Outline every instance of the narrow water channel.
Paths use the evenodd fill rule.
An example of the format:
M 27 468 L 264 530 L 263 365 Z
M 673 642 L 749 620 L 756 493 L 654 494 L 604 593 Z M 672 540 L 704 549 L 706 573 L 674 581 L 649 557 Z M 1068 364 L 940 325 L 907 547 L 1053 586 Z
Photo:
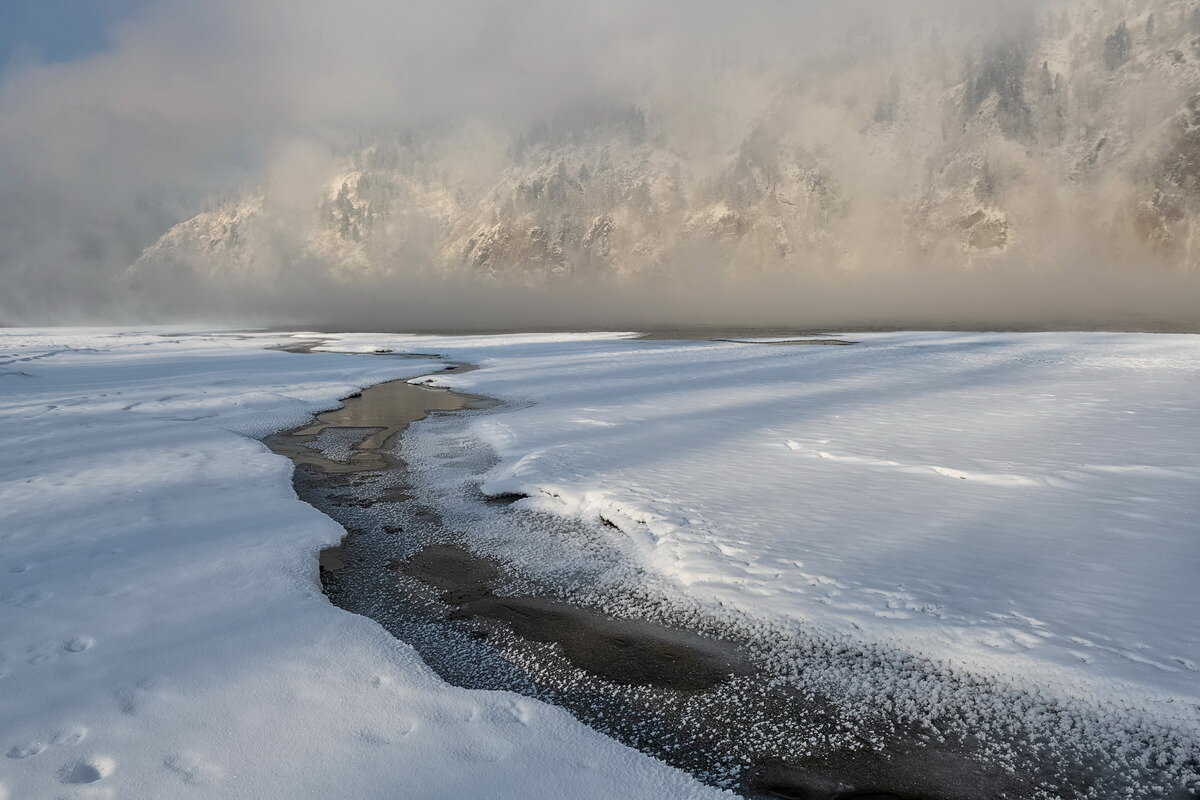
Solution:
M 794 645 L 734 629 L 666 624 L 652 613 L 630 617 L 529 579 L 518 563 L 479 550 L 472 539 L 414 496 L 409 467 L 399 453 L 404 429 L 429 415 L 468 415 L 504 411 L 494 400 L 395 380 L 371 387 L 305 426 L 264 440 L 272 450 L 295 463 L 294 484 L 299 497 L 338 521 L 348 532 L 340 544 L 321 553 L 321 580 L 329 600 L 349 611 L 370 617 L 411 646 L 448 682 L 468 688 L 511 690 L 562 706 L 588 725 L 695 775 L 699 780 L 753 797 L 829 800 L 996 800 L 1003 798 L 1083 797 L 1113 778 L 1104 768 L 1087 766 L 1090 756 L 1035 739 L 1016 724 L 1004 756 L 960 725 L 954 735 L 847 706 L 836 687 L 818 687 L 777 655 Z M 517 498 L 476 498 L 495 519 L 519 524 L 527 513 L 508 505 Z M 808 658 L 842 659 L 852 667 L 867 654 L 843 651 L 822 654 L 808 644 Z

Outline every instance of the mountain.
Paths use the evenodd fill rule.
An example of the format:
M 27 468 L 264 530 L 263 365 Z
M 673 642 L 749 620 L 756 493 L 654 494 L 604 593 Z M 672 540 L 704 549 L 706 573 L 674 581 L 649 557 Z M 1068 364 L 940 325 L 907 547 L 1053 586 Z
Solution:
M 584 274 L 624 278 L 705 268 L 736 272 L 874 268 L 918 262 L 962 268 L 1066 258 L 1161 259 L 1184 268 L 1197 267 L 1197 223 L 1200 218 L 1200 8 L 1190 0 L 1068 1 L 985 24 L 942 19 L 900 24 L 863 19 L 821 53 L 805 54 L 784 70 L 760 68 L 745 57 L 712 56 L 685 91 L 579 105 L 537 121 L 516 133 L 475 122 L 360 134 L 329 148 L 320 179 L 295 189 L 296 180 L 264 182 L 173 226 L 132 265 L 128 276 L 140 280 L 163 274 L 187 275 L 202 281 L 259 280 L 282 274 L 322 275 L 335 281 L 464 270 L 514 282 Z

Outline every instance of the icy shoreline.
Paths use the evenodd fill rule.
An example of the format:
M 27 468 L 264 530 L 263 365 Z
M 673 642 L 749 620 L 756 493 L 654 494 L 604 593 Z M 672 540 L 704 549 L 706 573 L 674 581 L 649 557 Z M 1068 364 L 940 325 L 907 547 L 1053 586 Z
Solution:
M 1057 684 L 1062 691 L 1128 696 L 1171 713 L 1170 700 L 1199 702 L 1200 639 L 1189 572 L 1200 560 L 1188 532 L 1200 470 L 1195 381 L 1200 375 L 1200 337 L 1138 334 L 900 334 L 860 334 L 864 347 L 786 348 L 700 342 L 635 342 L 604 338 L 563 347 L 504 337 L 336 336 L 331 348 L 351 350 L 373 346 L 435 350 L 487 366 L 469 375 L 429 379 L 435 385 L 517 401 L 536 400 L 537 408 L 471 422 L 467 434 L 491 447 L 501 460 L 481 484 L 485 493 L 526 495 L 525 508 L 610 522 L 620 528 L 637 563 L 700 598 L 863 634 L 957 660 L 979 670 Z
M 981 670 L 983 681 L 951 659 L 933 659 L 855 634 L 848 637 L 804 619 L 796 628 L 777 627 L 768 615 L 757 620 L 741 603 L 735 618 L 713 628 L 713 635 L 729 634 L 729 625 L 751 640 L 776 637 L 791 644 L 799 658 L 785 647 L 767 655 L 783 670 L 819 675 L 801 682 L 811 690 L 877 706 L 886 711 L 850 712 L 851 725 L 871 739 L 869 731 L 890 728 L 889 719 L 960 737 L 979 737 L 992 757 L 1020 768 L 1074 759 L 1090 771 L 1110 759 L 1113 773 L 1102 780 L 1124 782 L 1123 774 L 1136 781 L 1123 789 L 1131 797 L 1174 797 L 1174 779 L 1155 787 L 1155 773 L 1185 775 L 1195 769 L 1195 714 L 1171 696 L 1160 707 L 1126 686 L 1105 694 L 1095 679 L 1073 692 L 1061 692 L 1064 683 L 1041 685 L 1038 674 Z M 654 543 L 642 527 L 654 517 L 626 515 L 605 486 L 598 486 L 579 506 L 563 483 L 518 485 L 490 480 L 508 468 L 502 460 L 481 482 L 475 477 L 460 478 L 465 498 L 476 492 L 519 499 L 516 508 L 603 521 L 618 531 L 612 538 L 631 546 L 626 555 L 646 567 L 643 548 Z M 459 423 L 432 422 L 416 431 L 415 443 L 409 446 L 417 465 L 427 464 L 434 495 L 445 486 L 461 455 L 445 460 L 443 452 L 461 454 L 475 436 L 463 434 Z M 495 551 L 505 559 L 542 568 L 548 580 L 575 556 L 557 548 L 553 559 L 539 551 L 548 541 L 532 527 L 523 536 L 511 537 Z M 907 475 L 933 475 L 939 478 L 973 481 L 1003 489 L 1041 485 L 1021 477 L 890 462 L 879 465 Z M 669 576 L 661 583 L 665 594 L 650 602 L 627 599 L 622 612 L 638 616 L 672 602 L 688 605 L 688 592 Z M 628 572 L 606 576 L 618 597 L 651 576 Z M 1014 738 L 1044 739 L 1053 743 L 1046 754 L 1012 751 L 1006 743 Z M 730 615 L 702 603 L 673 622 L 686 626 L 716 611 L 718 619 Z M 470 378 L 472 387 L 489 386 L 487 370 L 509 366 L 502 357 Z M 1139 785 L 1137 762 L 1147 756 L 1159 765 L 1144 776 L 1152 783 Z M 527 413 L 540 425 L 552 413 L 538 406 Z M 602 592 L 591 598 L 600 608 L 608 608 L 615 598 Z M 468 512 L 464 530 L 476 530 L 487 526 Z M 504 420 L 478 419 L 471 424 L 472 432 Z M 548 382 L 543 371 L 530 380 L 542 391 Z M 438 509 L 453 518 L 455 500 Z M 432 375 L 426 382 L 457 385 Z M 1117 787 L 1109 781 L 1098 797 Z M 865 661 L 846 663 L 845 653 Z M 795 450 L 795 440 L 788 439 L 787 450 Z M 461 346 L 463 338 L 443 340 Z M 438 430 L 424 446 L 421 439 Z M 602 506 L 587 506 L 599 498 Z
M 440 682 L 412 651 L 369 622 L 330 606 L 317 584 L 316 552 L 342 537 L 340 526 L 296 499 L 290 485 L 291 464 L 271 454 L 256 438 L 300 423 L 367 385 L 428 372 L 421 362 L 336 355 L 299 356 L 262 349 L 288 336 L 163 338 L 158 331 L 8 329 L 0 332 L 0 381 L 4 382 L 0 444 L 7 456 L 0 468 L 0 568 L 5 576 L 0 595 L 0 692 L 4 713 L 0 723 L 0 793 L 10 798 L 93 797 L 149 798 L 464 797 L 486 789 L 491 796 L 692 797 L 718 794 L 680 773 L 589 730 L 560 710 L 510 694 L 463 691 Z
M 1110 334 L 915 334 L 845 334 L 862 347 L 814 347 L 635 341 L 617 333 L 461 337 L 337 335 L 331 350 L 431 352 L 484 365 L 477 373 L 428 379 L 454 388 L 538 405 L 457 428 L 423 422 L 409 441 L 431 492 L 453 492 L 466 476 L 449 454 L 483 443 L 499 459 L 482 483 L 490 494 L 527 494 L 522 510 L 610 523 L 611 546 L 672 596 L 752 620 L 783 620 L 827 636 L 852 636 L 1098 708 L 1140 710 L 1184 738 L 1196 730 L 1196 549 L 1188 535 L 1195 499 L 1200 344 L 1195 337 Z M 146 797 L 187 789 L 198 796 L 311 796 L 332 790 L 384 797 L 401 785 L 378 772 L 378 763 L 415 763 L 402 780 L 434 797 L 483 786 L 518 796 L 536 779 L 580 795 L 698 796 L 697 783 L 583 728 L 560 712 L 513 696 L 459 692 L 435 679 L 408 648 L 387 643 L 378 629 L 320 604 L 313 553 L 341 537 L 337 525 L 295 502 L 284 466 L 247 437 L 295 426 L 365 385 L 428 372 L 413 361 L 262 352 L 287 336 L 168 338 L 151 332 L 6 330 L 0 374 L 6 390 L 1 444 L 16 456 L 0 469 L 0 500 L 15 522 L 0 533 L 5 582 L 0 604 L 10 634 L 0 646 L 0 691 L 15 699 L 0 731 L 9 759 L 0 764 L 0 782 L 15 798 L 60 792 Z
M 559 525 L 560 509 L 539 510 L 538 497 L 500 492 L 510 517 L 478 498 L 479 479 L 461 468 L 463 461 L 486 463 L 486 455 L 471 449 L 462 419 L 445 418 L 424 425 L 404 444 L 418 503 L 429 505 L 441 528 L 523 575 L 519 591 L 538 590 L 626 618 L 642 619 L 744 643 L 764 673 L 684 702 L 647 687 L 610 707 L 594 698 L 622 696 L 580 674 L 563 674 L 563 665 L 510 645 L 505 656 L 544 684 L 536 694 L 564 705 L 599 728 L 721 784 L 746 790 L 763 784 L 817 798 L 851 796 L 852 786 L 921 797 L 1086 797 L 1171 798 L 1191 796 L 1183 786 L 1195 772 L 1199 752 L 1187 708 L 1169 723 L 1136 703 L 1114 697 L 1072 699 L 1015 676 L 979 677 L 948 661 L 938 662 L 851 635 L 699 602 L 671 582 L 643 572 L 620 554 L 628 530 L 602 517 L 612 535 L 598 542 L 599 526 Z M 654 727 L 677 727 L 690 755 L 678 761 L 645 738 L 646 719 Z M 386 546 L 366 546 L 367 561 L 393 558 Z M 459 635 L 460 654 L 448 656 L 451 663 L 477 657 Z M 591 699 L 581 707 L 575 698 L 580 686 L 590 686 Z M 369 514 L 353 516 L 355 529 L 369 527 Z M 445 663 L 447 656 L 433 643 L 434 660 Z M 612 724 L 612 714 L 630 725 Z M 556 488 L 543 492 L 558 501 Z

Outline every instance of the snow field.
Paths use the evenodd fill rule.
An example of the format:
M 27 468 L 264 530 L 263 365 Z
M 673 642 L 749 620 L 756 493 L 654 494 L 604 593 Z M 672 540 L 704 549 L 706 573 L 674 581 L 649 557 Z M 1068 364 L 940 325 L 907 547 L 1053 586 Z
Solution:
M 11 799 L 96 798 L 499 797 L 702 797 L 719 793 L 582 726 L 560 710 L 515 695 L 458 690 L 439 681 L 410 650 L 369 621 L 332 607 L 320 592 L 315 553 L 343 536 L 341 528 L 293 495 L 288 464 L 254 438 L 300 424 L 363 386 L 429 371 L 429 362 L 326 354 L 299 355 L 263 350 L 286 337 L 164 336 L 166 330 L 0 330 L 0 703 L 0 795 Z

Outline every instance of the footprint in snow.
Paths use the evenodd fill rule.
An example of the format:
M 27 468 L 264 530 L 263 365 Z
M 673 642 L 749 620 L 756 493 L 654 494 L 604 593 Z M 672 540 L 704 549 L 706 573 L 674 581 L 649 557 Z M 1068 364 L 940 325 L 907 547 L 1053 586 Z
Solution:
M 51 739 L 51 744 L 58 746 L 67 746 L 76 744 L 84 739 L 88 733 L 87 728 L 80 726 L 74 726 L 56 732 Z
M 7 757 L 11 759 L 22 759 L 38 755 L 45 750 L 45 745 L 40 742 L 26 742 L 11 746 L 6 753 Z
M 96 783 L 112 773 L 116 763 L 111 759 L 104 757 L 94 757 L 65 765 L 59 772 L 60 777 L 63 783 L 74 785 Z

